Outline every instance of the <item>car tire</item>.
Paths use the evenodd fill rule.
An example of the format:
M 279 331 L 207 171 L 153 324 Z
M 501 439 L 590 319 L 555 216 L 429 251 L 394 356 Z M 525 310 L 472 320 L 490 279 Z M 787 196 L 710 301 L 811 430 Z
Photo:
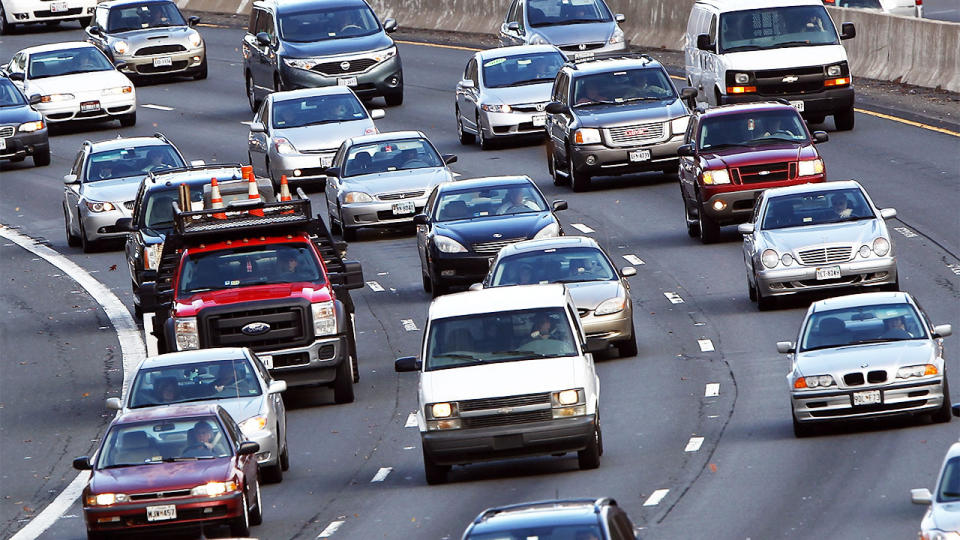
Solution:
M 855 124 L 855 116 L 853 107 L 851 106 L 848 110 L 842 111 L 838 111 L 833 114 L 835 126 L 838 131 L 848 131 L 853 129 Z
M 762 294 L 758 287 L 756 291 L 756 298 L 757 306 L 759 311 L 769 311 L 775 308 L 777 300 L 776 297 L 770 296 L 766 296 Z
M 477 139 L 482 150 L 486 151 L 491 150 L 494 146 L 493 141 L 485 136 L 481 123 L 480 118 L 478 113 L 475 119 L 477 128 Z
M 357 228 L 352 228 L 341 226 L 342 231 L 341 232 L 342 239 L 347 242 L 352 242 L 356 240 L 357 236 Z
M 144 313 L 142 309 L 139 304 L 134 303 L 134 316 L 135 322 L 139 324 L 143 319 Z
M 799 423 L 791 413 L 793 420 L 793 431 L 796 438 L 804 438 L 816 435 L 819 431 L 816 425 L 808 423 Z
M 353 364 L 352 359 L 353 352 L 349 351 L 347 358 L 344 358 L 336 368 L 336 377 L 333 385 L 334 395 L 334 402 L 338 404 L 352 403 L 355 399 L 352 369 Z
M 205 80 L 208 76 L 208 64 L 205 56 L 199 70 L 193 76 L 194 80 Z
M 281 483 L 283 479 L 283 468 L 278 457 L 277 463 L 271 466 L 261 467 L 260 474 L 264 482 L 269 483 Z
M 463 126 L 462 119 L 459 108 L 457 106 L 456 110 L 457 126 L 457 131 L 458 137 L 460 144 L 465 146 L 474 144 L 476 139 L 475 135 L 465 132 Z
M 330 226 L 330 233 L 337 235 L 341 234 L 341 225 L 337 222 L 332 214 L 328 213 L 328 215 Z
M 32 159 L 35 167 L 48 166 L 51 161 L 51 155 L 50 151 L 49 146 L 37 153 L 33 154 Z
M 77 20 L 82 30 L 88 27 L 89 27 L 92 22 L 93 17 L 84 17 Z
M 899 275 L 893 284 L 889 284 L 883 287 L 884 290 L 892 292 L 899 292 L 900 290 Z
M 284 437 L 284 442 L 283 449 L 280 455 L 280 459 L 281 469 L 285 471 L 289 470 L 290 465 L 289 456 L 289 448 L 286 439 L 286 433 Z M 278 428 L 279 431 L 279 425 Z
M 61 22 L 61 20 L 49 20 L 44 22 L 45 26 L 48 28 L 54 28 L 59 26 Z M 82 29 L 85 26 L 81 26 Z
M 273 92 L 280 92 L 285 90 L 283 83 L 279 75 L 280 74 L 275 72 L 273 82 Z
M 241 506 L 242 512 L 241 516 L 235 518 L 231 521 L 229 526 L 231 536 L 238 537 L 248 537 L 250 532 L 250 515 L 246 493 L 243 493 L 241 499 Z
M 941 408 L 931 415 L 931 420 L 936 423 L 947 423 L 951 421 L 952 415 L 952 411 L 948 381 L 944 375 L 943 392 L 943 402 Z
M 132 127 L 136 125 L 137 120 L 136 111 L 119 116 L 119 122 L 121 127 Z
M 81 242 L 80 237 L 73 235 L 71 231 L 69 218 L 65 206 L 63 210 L 64 218 L 65 234 L 68 247 L 81 247 Z
M 263 520 L 262 511 L 262 500 L 259 480 L 257 482 L 255 491 L 256 495 L 255 504 L 255 509 L 250 512 L 249 524 L 254 526 L 261 525 Z
M 599 424 L 599 420 L 594 428 L 593 435 L 584 450 L 578 451 L 577 455 L 578 459 L 578 465 L 581 470 L 588 470 L 598 468 L 600 463 L 601 447 L 601 430 Z
M 394 107 L 402 105 L 404 98 L 402 85 L 399 90 L 386 95 L 385 93 L 384 98 L 385 102 L 388 107 Z
M 616 344 L 620 358 L 637 356 L 638 351 L 638 346 L 635 332 L 632 328 L 632 333 L 629 339 L 621 341 Z
M 823 115 L 817 115 L 815 116 L 810 116 L 806 118 L 807 122 L 810 124 L 822 124 L 825 120 L 825 116 Z
M 699 223 L 698 219 L 692 216 L 690 211 L 690 207 L 685 197 L 683 199 L 685 219 L 685 223 L 688 236 L 692 238 L 697 238 L 699 235 Z
M 430 290 L 432 298 L 436 298 L 445 294 L 448 292 L 447 286 L 443 284 L 441 280 L 434 280 L 430 277 Z
M 87 540 L 106 540 L 110 538 L 107 533 L 91 531 L 88 530 L 86 536 Z
M 259 108 L 259 103 L 256 98 L 255 91 L 254 83 L 252 79 L 252 75 L 249 73 L 247 73 L 245 79 L 245 87 L 250 108 L 253 113 L 257 112 Z
M 432 283 L 430 279 L 427 275 L 422 273 L 422 283 L 423 291 L 429 293 L 432 291 Z
M 568 176 L 572 190 L 575 192 L 582 192 L 587 190 L 590 185 L 590 176 L 586 174 L 576 172 L 571 151 L 568 150 Z
M 548 140 L 546 146 L 546 148 L 548 171 L 552 179 L 555 186 L 560 186 L 564 184 L 567 178 L 562 177 L 558 172 L 559 170 L 556 161 L 555 151 L 550 141 Z
M 354 316 L 351 312 L 350 316 L 351 326 L 351 332 L 348 338 L 349 346 L 352 353 L 351 358 L 352 366 L 351 364 L 352 382 L 355 384 L 359 383 L 360 379 L 356 341 L 355 337 L 356 333 Z
M 661 171 L 664 176 L 673 177 L 677 176 L 679 172 L 679 162 L 662 168 Z
M 97 245 L 97 241 L 88 240 L 85 230 L 81 220 L 80 225 L 80 247 L 84 253 L 90 253 L 96 250 Z
M 747 280 L 748 289 L 748 293 L 749 299 L 753 302 L 757 302 L 757 290 L 748 277 Z
M 4 9 L 0 4 L 0 35 L 7 35 L 11 34 L 13 30 L 15 25 L 7 22 Z
M 448 478 L 448 474 L 452 467 L 448 465 L 439 465 L 435 464 L 424 448 L 423 453 L 423 458 L 425 479 L 428 485 L 436 485 L 446 483 Z
M 716 242 L 719 238 L 720 228 L 712 218 L 710 218 L 704 210 L 702 203 L 698 207 L 698 221 L 699 237 L 702 244 L 711 244 Z

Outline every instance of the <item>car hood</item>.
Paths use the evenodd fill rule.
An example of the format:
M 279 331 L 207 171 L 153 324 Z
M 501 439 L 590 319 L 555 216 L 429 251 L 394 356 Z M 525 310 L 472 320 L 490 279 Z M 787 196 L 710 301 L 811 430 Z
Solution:
M 122 202 L 134 200 L 145 174 L 109 180 L 104 180 L 82 184 L 83 197 L 89 200 L 112 202 Z
M 232 473 L 232 458 L 216 458 L 193 461 L 147 464 L 128 467 L 93 471 L 90 482 L 91 493 L 131 493 L 187 489 L 213 481 L 228 481 Z
M 574 108 L 583 126 L 607 128 L 653 121 L 666 121 L 689 114 L 686 107 L 678 98 L 673 100 L 647 101 L 634 102 L 612 105 L 598 105 Z
M 374 127 L 374 122 L 368 118 L 364 119 L 283 129 L 275 129 L 272 134 L 273 138 L 283 137 L 289 140 L 298 151 L 321 150 L 335 151 L 345 139 L 352 137 L 364 135 L 366 130 Z
M 129 79 L 123 74 L 115 70 L 102 71 L 82 73 L 28 80 L 27 90 L 23 92 L 29 96 L 34 94 L 73 93 L 96 91 L 121 86 L 133 86 Z
M 790 252 L 825 244 L 852 244 L 855 252 L 862 245 L 870 245 L 877 236 L 887 236 L 885 227 L 881 219 L 866 219 L 865 220 L 767 230 L 760 233 L 762 240 L 767 246 L 775 248 L 779 252 Z
M 544 227 L 554 221 L 549 211 L 478 218 L 445 222 L 438 222 L 435 229 L 436 233 L 452 238 L 467 247 L 475 243 L 512 239 L 527 239 L 531 238 Z M 496 238 L 495 234 L 502 235 Z
M 31 107 L 26 105 L 18 106 L 0 107 L 0 125 L 15 125 L 26 122 L 34 121 L 42 119 L 42 115 Z
M 602 302 L 611 298 L 623 295 L 622 290 L 622 285 L 618 279 L 614 281 L 603 281 L 572 283 L 567 283 L 566 286 L 571 294 L 577 308 L 594 310 Z
M 177 298 L 174 308 L 176 316 L 195 316 L 201 309 L 214 306 L 234 304 L 241 302 L 251 302 L 275 299 L 302 298 L 312 303 L 330 300 L 332 296 L 328 288 L 324 285 L 319 286 L 311 283 L 280 283 L 201 292 L 181 298 Z
M 369 36 L 300 43 L 282 41 L 282 49 L 280 55 L 287 58 L 303 58 L 333 56 L 340 56 L 383 49 L 393 45 L 393 41 L 383 31 Z
M 584 23 L 554 26 L 535 27 L 531 28 L 530 34 L 539 33 L 550 43 L 557 46 L 565 46 L 586 43 L 606 42 L 611 36 L 616 25 L 612 20 L 606 22 Z
M 577 357 L 515 361 L 423 372 L 420 383 L 424 403 L 465 400 L 557 391 L 582 386 L 577 384 L 576 367 Z
M 545 103 L 549 101 L 552 89 L 553 81 L 548 81 L 544 83 L 502 88 L 488 88 L 484 90 L 484 95 L 482 101 L 485 103 L 503 103 L 512 105 L 536 103 Z
M 728 72 L 794 68 L 798 66 L 798 58 L 815 58 L 819 64 L 826 65 L 847 61 L 846 52 L 841 44 L 800 47 L 793 47 L 763 50 L 724 53 L 724 60 Z
M 943 531 L 960 531 L 960 502 L 952 502 L 948 503 L 935 503 L 931 508 L 930 518 L 935 529 Z
M 845 346 L 801 352 L 797 354 L 796 362 L 800 373 L 804 376 L 827 374 L 833 375 L 836 381 L 843 380 L 838 375 L 853 370 L 865 370 L 886 369 L 889 373 L 888 377 L 893 380 L 899 367 L 929 363 L 936 357 L 936 348 L 931 340 L 904 340 L 870 344 Z
M 190 402 L 191 403 L 214 403 L 224 408 L 238 424 L 247 419 L 260 413 L 263 408 L 264 393 L 258 396 L 251 396 L 232 398 L 211 399 L 202 401 Z M 157 405 L 150 407 L 125 408 L 123 412 L 136 411 L 147 411 L 169 406 L 167 405 Z
M 416 169 L 392 171 L 345 178 L 340 189 L 342 193 L 353 191 L 360 191 L 372 194 L 387 193 L 405 191 L 411 191 L 423 189 L 426 196 L 436 184 L 453 181 L 452 173 L 445 167 L 432 167 Z
M 750 147 L 729 147 L 712 151 L 708 150 L 702 151 L 701 156 L 707 163 L 707 167 L 712 169 L 717 168 L 737 167 L 767 163 L 777 163 L 787 161 L 796 161 L 802 158 L 807 159 L 817 158 L 818 154 L 814 146 L 806 143 L 801 144 L 788 142 L 766 144 Z
M 130 54 L 136 51 L 141 47 L 171 44 L 181 44 L 188 48 L 194 48 L 187 41 L 187 37 L 192 33 L 192 29 L 186 26 L 178 27 L 149 28 L 119 33 L 110 35 L 111 41 L 122 40 L 128 42 Z

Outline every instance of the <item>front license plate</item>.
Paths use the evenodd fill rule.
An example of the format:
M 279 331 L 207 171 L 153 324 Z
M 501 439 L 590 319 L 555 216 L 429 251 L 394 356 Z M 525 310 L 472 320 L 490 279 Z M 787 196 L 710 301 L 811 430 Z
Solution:
M 1 138 L 0 139 L 0 150 L 2 150 L 6 149 L 6 140 Z
M 67 11 L 69 9 L 67 2 L 55 2 L 50 5 L 50 9 L 51 13 L 58 13 Z
M 321 167 L 329 167 L 332 163 L 333 156 L 322 156 L 320 159 L 320 163 Z
M 594 53 L 590 52 L 577 52 L 574 56 L 574 61 L 579 61 L 593 58 L 594 57 Z
M 153 67 L 167 67 L 172 66 L 172 57 L 158 57 L 153 60 Z
M 273 368 L 273 359 L 272 355 L 258 355 L 259 358 L 263 364 L 265 368 L 269 370 Z
M 148 522 L 168 520 L 176 519 L 177 517 L 175 505 L 161 505 L 157 506 L 147 506 L 146 509 Z
M 89 101 L 87 102 L 82 102 L 80 105 L 80 111 L 83 112 L 98 111 L 102 108 L 99 101 Z
M 396 203 L 392 206 L 392 210 L 394 215 L 407 215 L 411 214 L 415 212 L 415 205 L 414 201 L 404 201 Z
M 651 157 L 650 150 L 643 149 L 639 150 L 629 151 L 629 161 L 634 162 L 649 161 Z
M 345 86 L 352 87 L 357 85 L 357 77 L 347 77 L 345 78 L 338 78 L 338 86 Z
M 804 102 L 802 101 L 790 101 L 789 104 L 794 107 L 797 111 L 802 112 L 804 111 Z
M 832 267 L 817 268 L 816 273 L 816 279 L 819 280 L 836 279 L 841 277 L 840 268 L 839 266 L 830 266 Z
M 545 126 L 546 122 L 546 114 L 540 114 L 532 117 L 532 122 L 533 126 L 538 127 Z
M 857 392 L 853 393 L 853 406 L 864 405 L 881 404 L 881 390 L 873 390 L 869 391 Z

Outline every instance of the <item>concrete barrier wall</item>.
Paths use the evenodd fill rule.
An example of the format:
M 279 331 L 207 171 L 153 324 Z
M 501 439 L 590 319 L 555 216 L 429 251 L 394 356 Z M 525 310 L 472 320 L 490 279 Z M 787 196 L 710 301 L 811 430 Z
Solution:
M 853 9 L 827 8 L 838 26 L 843 22 L 854 22 L 858 32 L 857 38 L 842 42 L 847 50 L 853 76 L 893 81 L 960 92 L 960 23 L 954 23 L 887 15 Z M 381 18 L 393 17 L 405 28 L 491 34 L 498 33 L 511 0 L 367 0 Z M 611 9 L 627 17 L 622 29 L 630 43 L 643 47 L 682 50 L 687 19 L 694 0 L 607 0 Z M 248 13 L 253 0 L 177 0 L 181 8 L 199 11 L 226 13 Z

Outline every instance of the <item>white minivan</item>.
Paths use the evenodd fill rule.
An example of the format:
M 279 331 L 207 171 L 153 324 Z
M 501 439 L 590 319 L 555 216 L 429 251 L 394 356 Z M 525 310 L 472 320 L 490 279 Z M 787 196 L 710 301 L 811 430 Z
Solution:
M 437 297 L 431 304 L 420 357 L 397 358 L 395 371 L 420 371 L 416 417 L 421 436 L 426 482 L 431 485 L 444 482 L 452 465 L 525 456 L 577 452 L 580 469 L 596 469 L 603 449 L 599 417 L 599 382 L 591 351 L 601 350 L 604 344 L 587 340 L 571 295 L 561 283 L 490 288 Z
M 810 123 L 821 123 L 827 115 L 832 115 L 837 130 L 849 130 L 854 128 L 854 92 L 845 50 L 839 41 L 855 37 L 856 31 L 853 23 L 843 23 L 839 32 L 820 0 L 697 0 L 691 11 L 685 34 L 685 68 L 688 85 L 698 89 L 698 99 L 714 105 L 782 98 L 790 102 Z

